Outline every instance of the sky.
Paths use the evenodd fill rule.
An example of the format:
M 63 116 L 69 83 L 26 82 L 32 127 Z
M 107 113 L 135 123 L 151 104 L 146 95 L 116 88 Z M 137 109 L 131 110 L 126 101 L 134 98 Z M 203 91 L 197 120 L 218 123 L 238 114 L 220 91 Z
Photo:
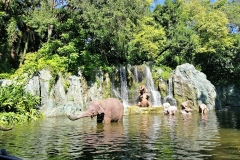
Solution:
M 160 4 L 164 4 L 164 0 L 153 0 L 153 2 L 150 7 L 152 11 L 154 9 L 155 5 Z M 217 0 L 210 0 L 210 2 L 215 2 Z

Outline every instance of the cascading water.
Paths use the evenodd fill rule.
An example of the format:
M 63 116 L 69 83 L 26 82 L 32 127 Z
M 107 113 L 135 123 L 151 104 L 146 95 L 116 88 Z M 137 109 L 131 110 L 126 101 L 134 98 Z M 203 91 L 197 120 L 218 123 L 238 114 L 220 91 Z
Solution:
M 173 90 L 172 85 L 173 81 L 172 83 L 172 78 L 173 77 L 169 78 L 168 82 L 169 80 L 168 89 L 168 96 L 172 98 L 173 98 Z
M 154 89 L 154 85 L 151 72 L 149 67 L 147 65 L 146 67 L 146 79 L 147 77 L 146 81 L 147 79 L 146 86 L 149 93 L 150 91 L 151 97 L 151 101 L 153 105 L 154 106 L 158 106 L 162 105 L 161 100 L 161 96 L 159 91 L 158 93 L 158 91 Z
M 138 83 L 138 73 L 137 66 L 134 66 L 133 74 L 135 79 L 136 83 Z
M 172 105 L 176 106 L 177 105 L 177 101 L 174 99 L 173 94 L 173 85 L 172 87 L 173 83 L 172 79 L 173 79 L 172 77 L 168 79 L 168 94 L 165 98 L 164 96 L 164 103 L 167 102 L 171 104 Z
M 124 106 L 128 106 L 128 95 L 127 80 L 125 67 L 121 66 L 120 69 L 120 75 L 121 91 L 121 96 L 123 103 Z

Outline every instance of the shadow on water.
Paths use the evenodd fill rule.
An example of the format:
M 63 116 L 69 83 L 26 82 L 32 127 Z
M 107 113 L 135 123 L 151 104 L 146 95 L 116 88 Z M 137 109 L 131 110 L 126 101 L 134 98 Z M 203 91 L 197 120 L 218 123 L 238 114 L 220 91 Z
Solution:
M 14 130 L 6 132 L 0 132 L 0 147 L 5 149 L 12 155 L 25 159 L 81 159 L 160 159 L 236 159 L 240 157 L 239 149 L 240 125 L 240 111 L 235 109 L 227 111 L 213 111 L 209 112 L 205 115 L 201 115 L 197 113 L 190 115 L 185 115 L 179 114 L 175 116 L 168 116 L 161 114 L 150 114 L 134 115 L 124 116 L 123 123 L 114 123 L 108 124 L 96 123 L 96 119 L 92 120 L 87 118 L 76 121 L 69 121 L 66 117 L 48 118 L 35 122 L 27 123 L 15 126 Z

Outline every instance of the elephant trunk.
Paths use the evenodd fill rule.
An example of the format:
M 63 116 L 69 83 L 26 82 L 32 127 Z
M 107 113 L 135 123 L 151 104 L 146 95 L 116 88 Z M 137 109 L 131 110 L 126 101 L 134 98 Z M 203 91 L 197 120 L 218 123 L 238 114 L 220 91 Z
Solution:
M 68 118 L 73 121 L 76 120 L 77 120 L 84 117 L 91 117 L 91 114 L 89 112 L 85 111 L 85 112 L 80 113 L 82 114 L 76 115 L 69 115 Z

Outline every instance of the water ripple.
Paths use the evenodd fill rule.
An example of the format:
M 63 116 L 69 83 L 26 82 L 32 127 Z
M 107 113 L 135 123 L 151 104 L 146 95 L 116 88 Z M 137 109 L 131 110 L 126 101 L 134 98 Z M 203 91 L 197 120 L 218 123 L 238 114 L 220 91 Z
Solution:
M 97 124 L 95 120 L 92 121 L 87 118 L 76 121 L 70 121 L 65 117 L 51 118 L 47 118 L 41 121 L 23 124 L 16 126 L 13 131 L 5 132 L 1 132 L 0 142 L 0 146 L 4 148 L 12 154 L 23 159 L 74 159 L 124 159 L 147 159 L 151 160 L 158 159 L 220 159 L 222 158 L 235 159 L 240 156 L 239 149 L 239 144 L 236 140 L 240 135 L 239 119 L 232 113 L 220 113 L 210 112 L 204 116 L 197 114 L 186 117 L 180 114 L 175 116 L 166 116 L 161 114 L 143 115 L 136 115 L 124 116 L 123 123 Z M 237 121 L 226 124 L 229 119 Z

